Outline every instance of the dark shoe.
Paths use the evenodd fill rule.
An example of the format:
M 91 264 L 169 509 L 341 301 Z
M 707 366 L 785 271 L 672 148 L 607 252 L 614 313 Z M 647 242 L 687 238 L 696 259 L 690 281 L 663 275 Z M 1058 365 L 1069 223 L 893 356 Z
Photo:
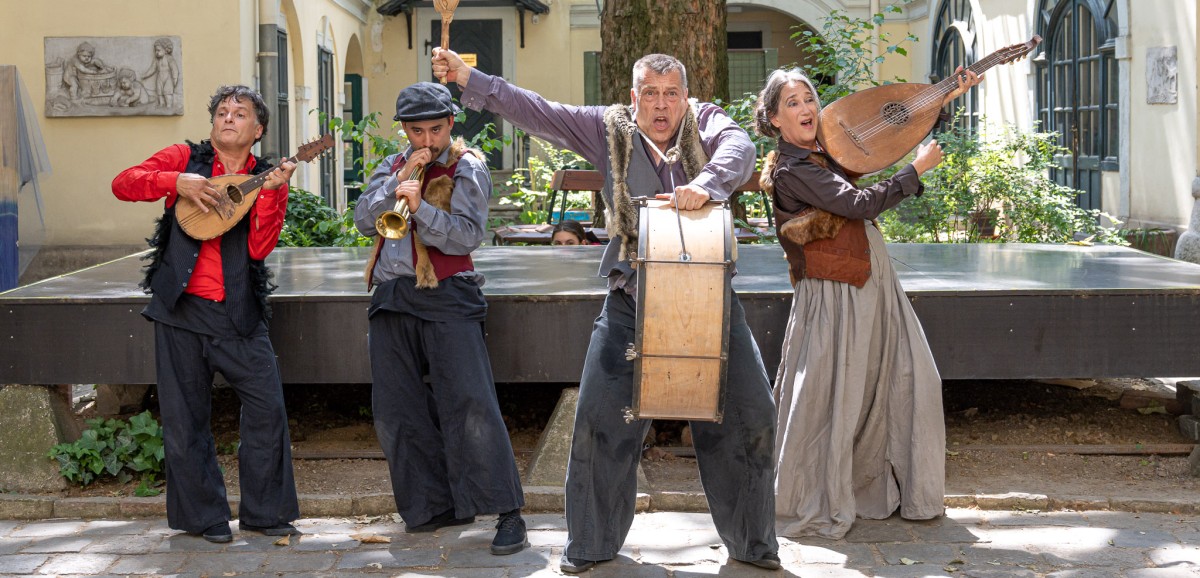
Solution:
M 526 525 L 520 514 L 520 510 L 516 509 L 500 515 L 496 525 L 497 531 L 489 550 L 494 555 L 510 555 L 519 552 L 528 546 Z
M 774 553 L 768 553 L 763 555 L 763 557 L 757 560 L 743 562 L 765 569 L 772 570 L 777 570 L 781 568 L 781 562 L 779 556 Z
M 406 526 L 406 533 L 426 533 L 434 531 L 444 527 L 457 526 L 471 524 L 475 522 L 475 517 L 471 516 L 466 518 L 454 518 L 454 510 L 452 508 L 444 512 L 435 516 L 424 524 L 413 526 Z
M 560 568 L 563 572 L 571 574 L 578 574 L 587 571 L 596 565 L 595 561 L 571 558 L 569 558 L 564 554 L 560 560 Z
M 268 527 L 252 525 L 239 521 L 239 530 L 257 532 L 267 536 L 276 536 L 299 535 L 302 533 L 289 523 L 283 523 Z
M 232 533 L 229 524 L 225 522 L 213 525 L 201 533 L 202 537 L 206 540 L 213 543 L 227 543 L 232 541 Z

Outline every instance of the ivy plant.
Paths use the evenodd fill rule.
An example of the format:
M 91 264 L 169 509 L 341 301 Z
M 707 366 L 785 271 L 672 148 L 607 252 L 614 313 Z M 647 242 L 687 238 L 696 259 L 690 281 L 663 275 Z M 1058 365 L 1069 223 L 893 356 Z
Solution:
M 139 496 L 153 496 L 159 493 L 157 476 L 163 472 L 164 450 L 161 425 L 147 411 L 132 417 L 127 421 L 116 419 L 93 418 L 86 421 L 88 427 L 75 442 L 55 445 L 49 452 L 49 457 L 58 461 L 61 475 L 71 483 L 86 486 L 102 477 L 111 477 L 122 483 L 130 482 L 136 474 L 142 479 L 135 493 Z

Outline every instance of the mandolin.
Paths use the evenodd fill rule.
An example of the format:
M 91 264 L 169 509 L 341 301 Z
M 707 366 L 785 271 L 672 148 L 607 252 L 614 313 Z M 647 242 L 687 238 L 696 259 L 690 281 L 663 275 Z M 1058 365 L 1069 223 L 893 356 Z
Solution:
M 269 177 L 272 168 L 257 175 L 244 175 L 236 174 L 211 177 L 208 180 L 219 193 L 220 198 L 216 207 L 209 207 L 209 212 L 203 212 L 200 206 L 189 200 L 181 197 L 176 204 L 176 218 L 184 232 L 194 239 L 203 241 L 220 236 L 237 224 L 247 213 L 253 205 L 262 186 Z M 299 147 L 296 155 L 286 160 L 297 163 L 310 161 L 335 145 L 332 134 L 327 134 Z
M 817 138 L 828 154 L 850 173 L 861 175 L 870 174 L 890 166 L 918 145 L 933 128 L 938 118 L 944 98 L 958 87 L 957 78 L 953 75 L 935 84 L 899 83 L 870 88 L 842 98 L 823 108 L 820 114 Z M 1028 41 L 1001 49 L 970 65 L 968 69 L 980 75 L 995 65 L 1013 62 L 1028 54 L 1040 44 L 1042 37 L 1035 35 Z

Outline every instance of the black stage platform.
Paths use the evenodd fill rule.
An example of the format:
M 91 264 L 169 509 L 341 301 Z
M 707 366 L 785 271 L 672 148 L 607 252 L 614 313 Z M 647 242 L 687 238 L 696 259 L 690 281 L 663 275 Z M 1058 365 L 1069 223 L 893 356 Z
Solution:
M 897 245 L 888 246 L 903 284 L 923 324 L 944 379 L 1200 376 L 1200 266 L 1124 248 L 1009 244 Z M 136 286 L 142 264 L 135 255 L 0 294 L 0 383 L 43 384 L 86 383 L 154 383 L 152 325 L 138 314 L 148 299 Z M 488 247 L 475 252 L 477 268 L 489 278 L 484 290 L 490 302 L 486 331 L 496 382 L 577 382 L 590 330 L 605 293 L 604 280 L 594 276 L 603 247 Z M 361 276 L 368 248 L 277 249 L 268 260 L 276 273 L 272 335 L 286 383 L 369 383 L 366 310 L 369 300 Z M 777 245 L 741 245 L 735 284 L 772 377 L 777 366 L 791 298 L 782 251 Z

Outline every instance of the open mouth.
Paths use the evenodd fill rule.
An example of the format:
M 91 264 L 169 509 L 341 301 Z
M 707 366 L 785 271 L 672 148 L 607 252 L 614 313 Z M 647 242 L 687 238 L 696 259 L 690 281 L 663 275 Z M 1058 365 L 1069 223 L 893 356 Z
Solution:
M 665 116 L 655 116 L 652 122 L 653 127 L 658 131 L 665 131 L 670 127 L 669 119 Z
M 811 128 L 814 124 L 813 119 L 809 118 L 811 119 L 802 120 L 800 123 L 801 126 L 805 128 Z

